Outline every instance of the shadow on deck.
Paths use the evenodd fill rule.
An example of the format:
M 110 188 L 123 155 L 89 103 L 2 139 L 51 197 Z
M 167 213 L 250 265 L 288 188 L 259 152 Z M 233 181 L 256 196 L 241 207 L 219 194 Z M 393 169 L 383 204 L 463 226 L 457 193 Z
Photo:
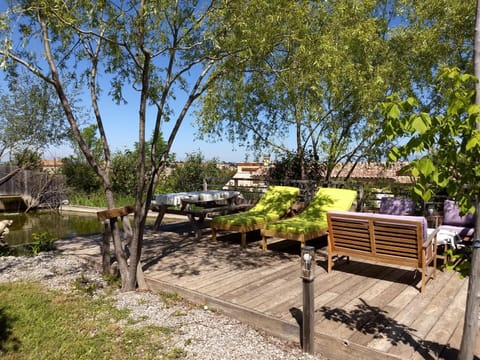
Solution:
M 315 305 L 315 351 L 333 359 L 456 359 L 461 340 L 468 281 L 452 271 L 437 271 L 435 279 L 429 281 L 423 294 L 419 292 L 420 273 L 408 268 L 386 266 L 354 260 L 337 264 L 331 274 L 326 273 L 326 238 L 319 238 L 308 243 L 316 248 L 316 277 L 314 283 Z M 302 281 L 300 277 L 299 242 L 279 241 L 269 244 L 267 252 L 261 252 L 259 232 L 248 235 L 248 249 L 241 249 L 239 234 L 220 233 L 217 242 L 211 241 L 209 231 L 205 230 L 201 238 L 196 240 L 187 222 L 163 224 L 159 232 L 147 227 L 144 238 L 143 265 L 148 285 L 155 291 L 174 292 L 197 304 L 205 304 L 273 335 L 300 343 L 302 320 Z M 480 353 L 480 342 L 477 341 L 476 359 Z

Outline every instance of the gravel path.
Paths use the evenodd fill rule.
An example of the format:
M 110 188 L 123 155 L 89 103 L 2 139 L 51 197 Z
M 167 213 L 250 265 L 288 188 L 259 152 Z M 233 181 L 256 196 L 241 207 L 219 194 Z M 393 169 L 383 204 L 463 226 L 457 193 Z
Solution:
M 122 293 L 118 291 L 112 294 L 119 308 L 128 308 L 131 312 L 131 317 L 138 321 L 137 326 L 148 325 L 156 325 L 170 327 L 177 329 L 170 345 L 182 348 L 186 354 L 185 359 L 246 359 L 260 359 L 271 360 L 283 359 L 326 360 L 325 357 L 303 354 L 298 345 L 267 335 L 228 317 L 212 311 L 206 307 L 196 306 L 180 301 L 166 304 L 160 296 L 149 292 L 134 292 Z M 90 269 L 87 263 L 83 260 L 71 255 L 60 255 L 52 253 L 42 253 L 36 257 L 0 257 L 0 282 L 10 282 L 22 280 L 31 280 L 40 281 L 50 288 L 65 291 L 72 291 L 72 282 L 81 276 L 89 281 L 99 283 L 100 287 L 105 286 L 100 275 Z M 172 314 L 182 314 L 182 316 L 172 316 Z

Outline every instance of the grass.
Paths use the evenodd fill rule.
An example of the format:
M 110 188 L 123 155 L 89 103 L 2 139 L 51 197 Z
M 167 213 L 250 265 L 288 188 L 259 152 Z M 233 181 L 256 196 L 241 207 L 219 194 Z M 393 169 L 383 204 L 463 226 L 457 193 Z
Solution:
M 86 292 L 67 293 L 45 289 L 40 284 L 31 282 L 0 283 L 0 358 L 4 360 L 39 359 L 120 359 L 179 359 L 185 356 L 184 350 L 178 347 L 169 348 L 170 339 L 175 334 L 175 329 L 157 326 L 134 326 L 135 321 L 129 318 L 129 310 L 120 310 L 115 308 L 110 300 L 102 296 L 92 297 Z
M 101 192 L 88 194 L 78 193 L 73 193 L 69 195 L 69 203 L 73 205 L 77 205 L 95 207 L 106 207 L 106 203 L 105 194 Z M 116 194 L 115 202 L 118 207 L 133 205 L 135 201 L 133 196 L 123 195 Z

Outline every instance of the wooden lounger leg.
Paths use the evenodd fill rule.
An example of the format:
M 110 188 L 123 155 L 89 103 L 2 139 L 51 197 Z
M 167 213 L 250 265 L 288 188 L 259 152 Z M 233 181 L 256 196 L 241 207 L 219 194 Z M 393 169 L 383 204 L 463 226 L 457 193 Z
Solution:
M 266 236 L 262 236 L 262 250 L 265 252 L 267 249 L 267 238 Z
M 333 258 L 332 254 L 328 253 L 328 260 L 327 271 L 329 274 L 332 270 L 333 264 Z
M 242 248 L 246 248 L 247 245 L 246 240 L 246 232 L 242 232 L 241 235 L 241 246 Z
M 212 240 L 215 241 L 217 240 L 216 235 L 216 229 L 214 228 L 210 229 L 212 230 Z
M 424 266 L 424 269 L 422 271 L 421 281 L 421 285 L 420 292 L 423 292 L 425 286 L 426 280 L 426 270 L 427 270 Z

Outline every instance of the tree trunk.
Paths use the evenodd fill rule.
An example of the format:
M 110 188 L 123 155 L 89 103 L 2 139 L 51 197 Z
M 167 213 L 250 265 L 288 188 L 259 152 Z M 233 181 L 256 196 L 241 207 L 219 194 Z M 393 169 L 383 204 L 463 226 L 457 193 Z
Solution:
M 476 339 L 478 331 L 479 304 L 480 280 L 480 212 L 479 194 L 475 200 L 476 217 L 475 218 L 475 230 L 472 253 L 471 266 L 471 271 L 469 279 L 463 332 L 461 345 L 458 360 L 470 360 L 474 358 L 474 353 L 476 345 Z M 474 75 L 480 79 L 480 13 L 480 1 L 477 0 L 475 29 L 474 38 Z M 480 106 L 480 85 L 477 81 L 476 86 L 476 104 Z M 477 121 L 477 130 L 480 130 L 480 125 Z

